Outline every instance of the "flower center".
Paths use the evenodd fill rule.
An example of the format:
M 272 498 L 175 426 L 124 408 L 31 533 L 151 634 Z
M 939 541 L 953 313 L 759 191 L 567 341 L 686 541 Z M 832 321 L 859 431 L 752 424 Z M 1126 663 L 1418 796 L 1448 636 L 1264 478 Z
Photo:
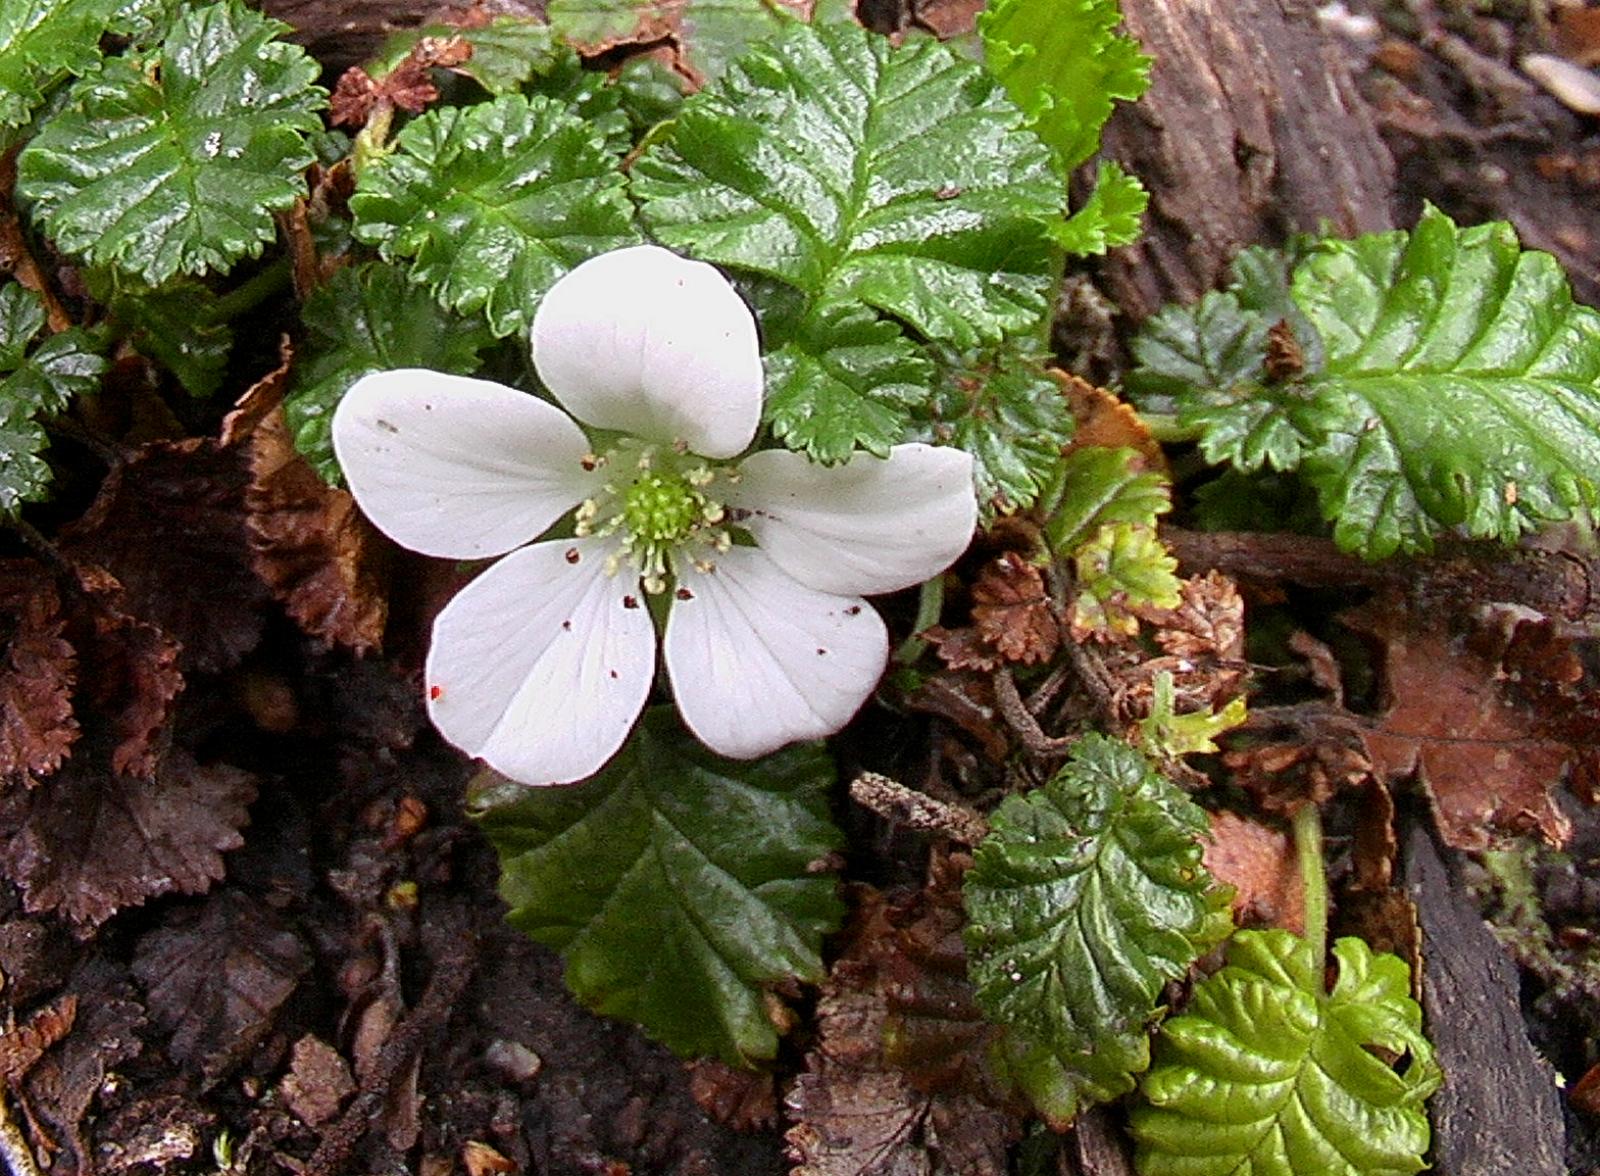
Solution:
M 608 562 L 607 573 L 615 573 L 626 563 L 638 573 L 646 592 L 664 592 L 671 561 L 684 555 L 700 564 L 713 554 L 727 550 L 732 540 L 722 524 L 726 511 L 710 494 L 718 480 L 732 475 L 729 468 L 712 465 L 676 448 L 625 440 L 607 452 L 584 459 L 586 468 L 600 468 L 611 474 L 598 494 L 579 505 L 576 518 L 576 535 L 620 536 L 620 551 Z
M 626 529 L 639 538 L 652 543 L 676 543 L 687 537 L 701 517 L 706 503 L 705 495 L 694 489 L 683 476 L 649 473 L 642 476 L 627 489 L 623 497 L 622 515 Z

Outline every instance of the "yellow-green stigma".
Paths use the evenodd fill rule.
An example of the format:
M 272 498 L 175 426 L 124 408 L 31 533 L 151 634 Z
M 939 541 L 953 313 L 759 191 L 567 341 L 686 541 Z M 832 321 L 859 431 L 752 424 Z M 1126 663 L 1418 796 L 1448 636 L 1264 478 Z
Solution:
M 721 473 L 697 458 L 672 448 L 625 442 L 616 449 L 586 462 L 618 473 L 602 487 L 601 493 L 583 503 L 576 514 L 577 535 L 621 536 L 620 552 L 612 556 L 607 571 L 614 573 L 625 563 L 637 572 L 647 593 L 665 591 L 670 560 L 676 552 L 691 547 L 706 547 L 713 551 L 726 551 L 730 538 L 717 526 L 725 516 L 724 508 L 705 493 Z M 697 563 L 704 555 L 690 554 Z

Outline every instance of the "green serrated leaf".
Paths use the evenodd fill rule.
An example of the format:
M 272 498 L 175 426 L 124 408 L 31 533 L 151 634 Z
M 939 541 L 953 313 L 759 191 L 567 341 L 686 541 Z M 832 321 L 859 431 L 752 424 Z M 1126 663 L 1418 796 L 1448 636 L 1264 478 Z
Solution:
M 1117 0 L 993 0 L 977 20 L 989 67 L 1028 118 L 1035 131 L 1055 151 L 1065 171 L 1098 151 L 1101 131 L 1117 100 L 1135 100 L 1147 89 L 1150 59 L 1140 54 L 1137 43 L 1117 31 L 1122 17 Z
M 110 12 L 107 0 L 10 0 L 0 8 L 0 147 L 9 145 L 11 138 L 6 131 L 26 125 L 53 86 L 69 76 L 85 73 L 100 61 L 99 44 Z
M 623 91 L 604 73 L 584 68 L 580 57 L 569 48 L 563 47 L 563 51 L 552 65 L 530 82 L 525 92 L 545 95 L 567 106 L 575 116 L 587 124 L 603 138 L 608 151 L 620 157 L 633 147 L 632 122 L 623 105 Z
M 384 260 L 411 260 L 410 278 L 427 286 L 443 306 L 465 314 L 481 313 L 499 337 L 526 330 L 539 300 L 556 280 L 581 260 L 638 241 L 622 175 L 603 137 L 553 98 L 508 95 L 477 107 L 434 109 L 408 124 L 397 137 L 396 150 L 365 167 L 350 202 L 357 240 L 377 246 Z
M 635 56 L 625 62 L 615 76 L 615 84 L 621 99 L 621 105 L 636 130 L 643 131 L 675 116 L 685 98 L 684 83 L 682 76 L 654 56 Z
M 828 465 L 843 462 L 858 448 L 883 456 L 904 437 L 911 410 L 926 404 L 933 375 L 933 363 L 891 323 L 860 307 L 824 312 L 806 324 L 798 338 L 765 357 L 767 389 L 764 417 L 784 444 Z
M 1131 347 L 1139 367 L 1129 378 L 1128 391 L 1144 409 L 1171 412 L 1181 403 L 1186 407 L 1242 402 L 1264 376 L 1268 333 L 1274 320 L 1258 311 L 1245 308 L 1234 292 L 1210 292 L 1190 306 L 1168 305 L 1144 322 Z M 1245 392 L 1234 393 L 1243 384 Z
M 370 76 L 381 79 L 393 70 L 423 38 L 461 38 L 473 49 L 470 58 L 452 69 L 473 79 L 489 93 L 497 95 L 513 92 L 532 78 L 548 73 L 566 53 L 549 25 L 521 16 L 501 14 L 482 25 L 471 26 L 434 23 L 399 32 L 386 40 L 365 68 Z
M 1431 548 L 1434 534 L 1456 527 L 1470 537 L 1512 542 L 1524 531 L 1595 510 L 1600 456 L 1600 312 L 1574 303 L 1560 265 L 1549 254 L 1520 250 L 1513 229 L 1502 222 L 1460 230 L 1442 213 L 1430 208 L 1412 234 L 1392 233 L 1324 245 L 1296 269 L 1294 296 L 1320 333 L 1327 352 L 1326 368 L 1298 398 L 1279 397 L 1279 409 L 1309 441 L 1301 472 L 1317 490 L 1339 546 L 1370 558 Z
M 1232 462 L 1242 469 L 1296 470 L 1315 489 L 1339 547 L 1371 558 L 1430 549 L 1436 535 L 1448 531 L 1506 542 L 1547 523 L 1593 513 L 1600 502 L 1600 313 L 1574 303 L 1559 264 L 1547 254 L 1520 250 L 1511 227 L 1503 222 L 1459 230 L 1444 214 L 1430 208 L 1413 233 L 1395 232 L 1321 243 L 1294 271 L 1293 294 L 1323 350 L 1323 363 L 1298 379 L 1279 384 L 1249 383 L 1265 315 L 1242 311 L 1234 294 L 1209 296 L 1221 328 L 1199 327 L 1183 336 L 1198 347 L 1162 346 L 1181 332 L 1170 330 L 1134 345 L 1147 370 L 1138 383 L 1170 394 L 1184 424 L 1197 428 L 1207 460 Z M 1221 357 L 1209 373 L 1193 357 L 1197 350 Z
M 43 500 L 49 489 L 52 472 L 41 456 L 48 446 L 48 438 L 36 417 L 65 411 L 74 396 L 96 389 L 107 362 L 95 349 L 89 333 L 73 327 L 35 343 L 46 323 L 46 314 L 40 296 L 12 280 L 0 286 L 0 516 L 14 515 L 22 503 Z
M 579 786 L 528 790 L 518 802 L 485 812 L 481 824 L 502 859 L 501 889 L 513 924 L 564 955 L 568 985 L 583 1003 L 601 1013 L 628 1018 L 681 1055 L 713 1055 L 736 1065 L 773 1057 L 780 1041 L 764 1004 L 768 985 L 822 979 L 821 936 L 836 927 L 842 911 L 832 878 L 812 868 L 843 841 L 828 819 L 828 791 L 834 779 L 834 766 L 819 744 L 798 745 L 756 761 L 724 761 L 705 750 L 680 729 L 669 707 L 650 711 L 627 745 L 599 776 Z
M 1200 861 L 1207 822 L 1204 812 L 1126 743 L 1092 734 L 1075 745 L 1068 762 L 1049 783 L 1024 797 L 1009 797 L 991 818 L 991 833 L 978 848 L 964 884 L 970 971 L 984 1015 L 1007 1030 L 1003 1051 L 1009 1069 L 1047 1120 L 1061 1130 L 1082 1106 L 1124 1094 L 1149 1062 L 1147 1027 L 1157 1014 L 1160 991 L 1229 931 L 1228 892 L 1215 886 Z
M 479 354 L 493 339 L 482 321 L 461 319 L 440 308 L 426 291 L 410 282 L 393 267 L 375 262 L 340 270 L 329 283 L 307 299 L 303 316 L 307 337 L 284 408 L 297 449 L 327 481 L 339 485 L 343 477 L 333 453 L 330 432 L 333 412 L 349 387 L 362 376 L 377 371 L 419 367 L 468 376 L 479 369 Z
M 1165 1021 L 1157 1040 L 1154 1063 L 1140 1084 L 1148 1105 L 1134 1107 L 1130 1121 L 1139 1146 L 1136 1163 L 1141 1176 L 1226 1176 L 1246 1172 L 1259 1176 L 1400 1176 L 1422 1170 L 1430 1133 L 1422 1103 L 1440 1085 L 1440 1072 L 1422 1028 L 1422 1011 L 1409 995 L 1409 968 L 1394 955 L 1375 954 L 1359 939 L 1343 938 L 1333 946 L 1340 971 L 1333 992 L 1327 995 L 1312 946 L 1286 931 L 1241 931 L 1228 943 L 1226 966 L 1196 986 L 1188 1013 Z
M 1087 446 L 1068 452 L 1046 498 L 1048 508 L 1043 532 L 1052 550 L 1065 554 L 1075 551 L 1094 536 L 1102 526 L 1114 523 L 1139 524 L 1153 529 L 1159 516 L 1171 509 L 1170 484 L 1160 472 L 1140 468 L 1140 456 L 1135 449 Z
M 984 524 L 998 515 L 1029 507 L 1055 476 L 1062 459 L 1062 449 L 1074 434 L 1075 422 L 1059 385 L 1044 371 L 1039 361 L 1009 349 L 993 356 L 970 355 L 950 358 L 942 366 L 935 386 L 928 437 L 967 451 L 974 457 L 974 480 Z
M 1079 594 L 1074 606 L 1074 627 L 1101 633 L 1132 635 L 1138 631 L 1138 621 L 1132 610 L 1138 607 L 1175 608 L 1181 600 L 1181 585 L 1176 573 L 1177 561 L 1162 544 L 1154 529 L 1140 524 L 1114 523 L 1103 526 L 1075 552 L 1073 560 Z
M 966 348 L 1038 326 L 1046 314 L 1052 271 L 1047 225 L 1058 213 L 1060 186 L 1045 149 L 1020 127 L 1021 117 L 982 69 L 932 41 L 896 47 L 863 29 L 842 25 L 795 26 L 754 48 L 713 85 L 686 101 L 664 139 L 641 155 L 631 174 L 648 224 L 662 242 L 698 258 L 779 278 L 820 302 L 863 302 L 903 320 L 924 336 Z
M 191 396 L 208 397 L 220 388 L 233 343 L 233 332 L 227 323 L 218 319 L 218 296 L 199 280 L 179 277 L 153 288 L 134 283 L 116 281 L 113 270 L 104 281 L 88 283 L 102 301 L 108 303 L 111 314 L 122 325 L 133 348 L 169 369 Z
M 84 255 L 93 264 L 115 266 L 154 286 L 175 274 L 226 268 L 243 257 L 257 255 L 276 232 L 272 215 L 306 193 L 301 172 L 313 159 L 305 137 L 318 128 L 324 93 L 314 85 L 320 67 L 299 48 L 276 38 L 290 28 L 231 1 L 182 11 L 155 50 L 110 60 L 72 86 L 65 108 L 47 120 L 18 158 L 17 194 L 61 249 Z
M 1127 173 L 1116 163 L 1108 161 L 1099 164 L 1095 189 L 1083 206 L 1064 221 L 1052 227 L 1052 235 L 1057 244 L 1069 255 L 1102 255 L 1112 248 L 1130 244 L 1140 237 L 1142 220 L 1150 196 L 1140 181 Z

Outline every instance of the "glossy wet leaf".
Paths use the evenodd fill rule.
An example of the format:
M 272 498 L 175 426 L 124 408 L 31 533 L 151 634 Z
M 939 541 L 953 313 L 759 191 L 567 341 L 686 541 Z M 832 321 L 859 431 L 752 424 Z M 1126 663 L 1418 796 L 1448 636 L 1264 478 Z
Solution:
M 365 167 L 350 202 L 357 240 L 377 246 L 384 260 L 409 263 L 410 278 L 432 291 L 441 305 L 464 314 L 482 314 L 499 337 L 526 329 L 541 297 L 556 280 L 579 261 L 637 241 L 622 175 L 604 137 L 558 101 L 542 96 L 508 95 L 478 106 L 432 110 L 408 124 L 397 137 L 394 151 Z
M 1226 966 L 1197 985 L 1187 1012 L 1162 1024 L 1152 1066 L 1139 1085 L 1146 1103 L 1131 1112 L 1140 1176 L 1226 1176 L 1246 1172 L 1259 1176 L 1400 1176 L 1422 1170 L 1430 1137 L 1423 1101 L 1439 1086 L 1440 1072 L 1422 1028 L 1422 1011 L 1409 994 L 1409 969 L 1394 955 L 1375 954 L 1360 939 L 1342 938 L 1333 947 L 1339 978 L 1327 994 L 1311 946 L 1287 931 L 1240 931 L 1228 944 Z
M 1073 565 L 1078 594 L 1074 604 L 1073 629 L 1079 633 L 1120 634 L 1131 637 L 1138 630 L 1137 608 L 1172 608 L 1179 605 L 1181 584 L 1176 574 L 1177 562 L 1161 542 L 1153 527 L 1135 523 L 1117 522 L 1104 525 L 1073 553 Z
M 684 1055 L 712 1055 L 736 1064 L 774 1057 L 779 1036 L 767 1012 L 766 989 L 796 979 L 815 982 L 822 978 L 821 937 L 836 927 L 841 911 L 832 876 L 813 867 L 842 842 L 827 813 L 834 766 L 819 744 L 797 745 L 756 761 L 726 761 L 705 750 L 680 729 L 669 708 L 650 711 L 623 750 L 598 776 L 579 786 L 523 790 L 519 798 L 482 814 L 482 825 L 501 858 L 501 887 L 514 925 L 563 954 L 568 985 L 583 1003 L 598 1012 L 634 1020 L 667 1046 Z
M 911 410 L 927 402 L 934 365 L 892 324 L 861 308 L 822 314 L 804 326 L 800 337 L 765 357 L 767 388 L 764 415 L 778 437 L 793 449 L 801 450 L 819 461 L 831 464 L 845 461 L 856 448 L 884 456 L 905 434 Z
M 1235 294 L 1210 295 L 1196 316 L 1174 315 L 1135 348 L 1150 372 L 1139 385 L 1176 405 L 1182 421 L 1196 427 L 1207 459 L 1249 469 L 1295 470 L 1314 488 L 1339 546 L 1369 558 L 1430 549 L 1436 536 L 1449 531 L 1507 542 L 1553 521 L 1591 516 L 1600 502 L 1594 471 L 1600 468 L 1600 312 L 1574 303 L 1560 264 L 1547 254 L 1521 250 L 1510 226 L 1502 222 L 1462 229 L 1431 208 L 1414 230 L 1319 243 L 1293 272 L 1292 296 L 1316 335 L 1301 348 L 1308 361 L 1304 373 L 1274 382 L 1258 366 L 1271 316 L 1242 307 Z
M 980 67 L 929 40 L 898 47 L 853 25 L 796 26 L 756 46 L 713 85 L 686 101 L 665 138 L 635 163 L 632 181 L 652 233 L 665 244 L 698 258 L 780 279 L 818 303 L 862 302 L 905 321 L 923 336 L 965 348 L 1041 324 L 1053 275 L 1047 225 L 1060 213 L 1060 185 L 1042 145 L 1020 127 L 1021 115 Z
M 343 482 L 332 448 L 330 429 L 333 412 L 349 387 L 364 374 L 398 368 L 423 367 L 468 376 L 478 369 L 480 352 L 493 341 L 489 330 L 480 320 L 461 318 L 439 307 L 427 291 L 411 283 L 394 267 L 378 262 L 342 269 L 307 301 L 304 316 L 307 338 L 291 389 L 283 403 L 296 448 L 328 482 Z
M 58 247 L 158 284 L 175 274 L 225 269 L 242 258 L 257 255 L 276 232 L 272 214 L 306 193 L 302 170 L 313 160 L 306 136 L 319 129 L 323 92 L 314 85 L 320 67 L 299 48 L 278 38 L 289 27 L 230 2 L 183 10 L 154 49 L 107 60 L 100 69 L 74 83 L 63 109 L 48 119 L 18 158 L 17 193 Z
M 562 54 L 551 26 L 520 16 L 501 13 L 482 25 L 470 26 L 439 23 L 427 24 L 396 34 L 383 44 L 365 71 L 374 78 L 382 78 L 400 64 L 422 38 L 459 38 L 472 47 L 470 57 L 452 69 L 473 79 L 489 93 L 498 95 L 512 92 L 532 78 L 550 70 Z
M 12 280 L 0 286 L 0 517 L 14 514 L 22 503 L 46 498 L 53 475 L 43 456 L 49 441 L 38 418 L 66 410 L 75 395 L 95 389 L 107 364 L 88 332 L 76 328 L 45 336 L 46 315 L 39 296 Z
M 974 456 L 974 479 L 981 511 L 985 520 L 1030 506 L 1057 474 L 1063 449 L 1074 433 L 1075 423 L 1066 397 L 1038 360 L 1008 347 L 993 355 L 951 356 L 941 365 L 924 432 L 931 439 L 963 449 Z
M 1206 815 L 1131 746 L 1093 734 L 1076 744 L 1068 763 L 1041 789 L 1005 800 L 991 819 L 992 832 L 978 848 L 962 892 L 971 922 L 966 932 L 970 973 L 986 1017 L 1007 1029 L 1004 1054 L 1013 1075 L 1049 1122 L 1063 1127 L 1082 1107 L 1129 1091 L 1149 1060 L 1147 1026 L 1156 1016 L 1162 988 L 1228 932 L 1226 894 L 1215 887 L 1201 864 Z
M 1149 194 L 1138 180 L 1124 171 L 1117 164 L 1108 161 L 1100 164 L 1094 189 L 1087 201 L 1052 233 L 1057 244 L 1069 254 L 1084 255 L 1101 255 L 1113 248 L 1134 242 L 1140 235 L 1143 215 L 1148 204 Z
M 1143 468 L 1138 452 L 1130 448 L 1111 449 L 1100 446 L 1083 446 L 1068 453 L 1049 489 L 1044 534 L 1053 550 L 1064 555 L 1073 552 L 1095 536 L 1101 526 L 1113 523 L 1137 524 L 1153 528 L 1159 516 L 1171 509 L 1170 484 L 1161 473 Z

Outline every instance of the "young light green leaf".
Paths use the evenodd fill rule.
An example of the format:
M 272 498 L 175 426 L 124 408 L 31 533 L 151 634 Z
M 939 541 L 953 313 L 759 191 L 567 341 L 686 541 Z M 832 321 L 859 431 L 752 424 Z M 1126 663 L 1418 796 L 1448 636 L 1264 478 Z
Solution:
M 1180 714 L 1176 713 L 1174 680 L 1171 672 L 1163 670 L 1154 678 L 1150 714 L 1139 722 L 1139 744 L 1146 753 L 1162 761 L 1175 760 L 1189 754 L 1214 754 L 1220 750 L 1215 741 L 1216 736 L 1243 724 L 1247 717 L 1247 703 L 1242 695 L 1229 701 L 1220 713 L 1207 709 Z
M 357 240 L 377 246 L 384 260 L 411 259 L 410 277 L 431 289 L 441 305 L 465 314 L 482 313 L 496 334 L 502 336 L 525 330 L 541 297 L 558 278 L 581 260 L 637 241 L 623 178 L 603 137 L 553 98 L 508 95 L 475 107 L 434 109 L 408 124 L 397 137 L 396 150 L 365 167 L 350 203 Z
M 1074 552 L 1073 563 L 1079 594 L 1074 604 L 1073 630 L 1131 636 L 1138 631 L 1138 621 L 1133 610 L 1140 607 L 1173 608 L 1179 604 L 1181 586 L 1176 574 L 1177 562 L 1160 541 L 1153 527 L 1121 522 L 1104 525 Z
M 480 25 L 427 24 L 395 34 L 386 40 L 365 68 L 370 77 L 381 78 L 392 72 L 423 38 L 461 38 L 472 48 L 471 56 L 453 69 L 477 82 L 484 90 L 496 95 L 511 93 L 534 77 L 549 72 L 565 52 L 549 25 L 519 15 L 501 14 Z
M 285 208 L 306 191 L 301 172 L 313 159 L 305 137 L 318 128 L 324 94 L 314 83 L 320 68 L 301 49 L 277 38 L 289 26 L 247 10 L 236 0 L 185 10 L 173 21 L 157 49 L 107 60 L 99 70 L 73 84 L 64 109 L 47 120 L 18 158 L 17 195 L 59 246 L 96 264 L 115 266 L 154 286 L 175 274 L 226 268 L 243 257 L 256 255 L 275 233 L 272 211 Z
M 828 793 L 834 766 L 818 744 L 797 745 L 756 761 L 727 761 L 712 755 L 681 731 L 669 707 L 649 711 L 632 738 L 599 776 L 580 786 L 525 790 L 518 801 L 483 813 L 482 826 L 502 859 L 501 889 L 514 925 L 564 954 L 568 984 L 581 1001 L 599 1013 L 629 1018 L 681 1055 L 713 1055 L 735 1065 L 775 1056 L 779 1039 L 765 1004 L 769 985 L 822 979 L 821 936 L 837 926 L 841 912 L 832 877 L 814 869 L 843 840 L 828 818 Z
M 1360 939 L 1341 938 L 1332 949 L 1340 971 L 1333 992 L 1327 994 L 1311 945 L 1285 931 L 1240 931 L 1228 944 L 1226 966 L 1196 986 L 1189 1011 L 1162 1024 L 1153 1065 L 1140 1084 L 1148 1105 L 1134 1107 L 1131 1117 L 1140 1176 L 1217 1176 L 1245 1172 L 1263 1176 L 1398 1176 L 1423 1170 L 1430 1135 L 1423 1102 L 1440 1084 L 1440 1072 L 1422 1028 L 1421 1010 L 1409 995 L 1409 969 L 1397 956 L 1373 953 Z
M 1096 535 L 1100 527 L 1113 523 L 1139 524 L 1153 529 L 1159 516 L 1171 509 L 1170 484 L 1160 472 L 1142 469 L 1137 450 L 1086 445 L 1067 454 L 1044 499 L 1047 514 L 1043 532 L 1053 552 L 1071 554 Z
M 95 350 L 89 334 L 74 327 L 35 343 L 47 320 L 40 296 L 11 280 L 0 286 L 0 516 L 14 515 L 23 502 L 42 500 L 47 495 L 52 475 L 42 456 L 49 441 L 37 417 L 65 411 L 74 396 L 96 389 L 107 362 Z
M 905 435 L 910 411 L 927 403 L 934 365 L 891 322 L 877 318 L 869 309 L 859 307 L 827 310 L 807 321 L 798 337 L 765 357 L 767 392 L 764 413 L 775 434 L 788 445 L 827 465 L 843 462 L 859 447 L 884 457 Z
M 1098 150 L 1101 131 L 1117 100 L 1136 100 L 1148 86 L 1149 59 L 1140 54 L 1137 43 L 1116 31 L 1122 19 L 1118 0 L 993 0 L 977 20 L 988 64 L 1042 139 L 1055 151 L 1064 170 L 1074 167 Z
M 1228 932 L 1227 892 L 1215 886 L 1200 862 L 1207 817 L 1180 789 L 1157 773 L 1139 752 L 1117 740 L 1091 734 L 1076 745 L 1066 766 L 1043 788 L 1006 800 L 991 818 L 992 832 L 977 849 L 962 890 L 968 914 L 969 968 L 984 1015 L 1007 1030 L 1003 1050 L 1009 1069 L 1047 1120 L 1062 1128 L 1083 1106 L 1125 1093 L 1149 1062 L 1147 1026 L 1156 1017 L 1161 989 Z
M 633 167 L 633 184 L 652 232 L 666 244 L 702 259 L 775 277 L 800 289 L 816 302 L 862 302 L 902 319 L 926 337 L 966 348 L 1041 324 L 1053 273 L 1047 224 L 1059 214 L 1060 183 L 1041 144 L 1020 128 L 1021 116 L 982 69 L 931 40 L 897 47 L 859 27 L 797 25 L 750 50 L 719 82 L 687 100 L 663 141 L 645 152 Z
M 349 387 L 361 376 L 378 371 L 419 366 L 462 375 L 474 374 L 479 365 L 479 353 L 493 341 L 487 326 L 477 319 L 462 319 L 439 307 L 427 291 L 408 282 L 394 267 L 375 262 L 339 270 L 330 282 L 307 299 L 302 318 L 308 335 L 284 409 L 297 449 L 326 480 L 338 485 L 343 479 L 332 449 L 330 430 L 333 412 Z
M 925 434 L 934 440 L 963 449 L 974 457 L 974 477 L 981 514 L 986 522 L 1001 514 L 1029 507 L 1054 476 L 1062 459 L 1062 449 L 1073 435 L 1075 423 L 1062 389 L 1043 369 L 1039 361 L 1008 348 L 995 355 L 950 356 L 941 366 Z
M 1138 179 L 1130 175 L 1114 162 L 1106 161 L 1099 164 L 1094 191 L 1084 205 L 1052 230 L 1053 239 L 1066 253 L 1074 255 L 1102 255 L 1110 249 L 1135 242 L 1140 235 L 1142 218 L 1150 196 Z

